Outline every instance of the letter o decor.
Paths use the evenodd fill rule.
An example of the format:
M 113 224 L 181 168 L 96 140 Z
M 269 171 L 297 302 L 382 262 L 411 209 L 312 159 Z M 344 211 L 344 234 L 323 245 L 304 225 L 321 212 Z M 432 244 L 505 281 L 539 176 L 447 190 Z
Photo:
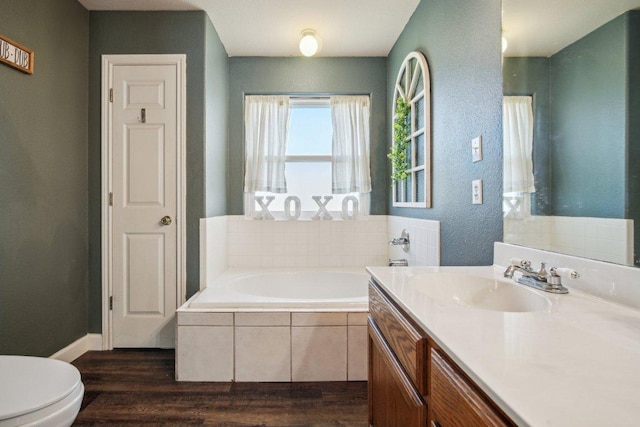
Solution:
M 348 196 L 343 199 L 342 204 L 342 218 L 346 220 L 355 220 L 358 214 L 359 204 L 358 199 L 354 196 Z M 349 204 L 351 201 L 352 213 L 349 212 Z
M 301 213 L 301 203 L 300 199 L 296 196 L 290 196 L 285 199 L 284 204 L 284 209 L 285 215 L 288 220 L 296 220 L 300 217 Z M 294 211 L 292 215 L 291 206 L 292 202 L 294 206 Z

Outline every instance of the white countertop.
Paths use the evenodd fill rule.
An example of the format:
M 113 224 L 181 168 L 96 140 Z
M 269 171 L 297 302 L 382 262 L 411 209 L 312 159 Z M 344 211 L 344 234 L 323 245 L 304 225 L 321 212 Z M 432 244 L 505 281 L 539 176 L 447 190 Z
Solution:
M 427 289 L 435 278 L 416 280 L 417 275 L 435 272 L 461 273 L 503 281 L 503 267 L 368 267 L 367 271 L 447 353 L 519 426 L 640 426 L 640 311 L 600 299 L 575 289 L 566 295 L 556 295 L 517 285 L 547 298 L 551 304 L 547 310 L 532 312 L 499 312 L 465 306 L 451 299 L 435 298 Z

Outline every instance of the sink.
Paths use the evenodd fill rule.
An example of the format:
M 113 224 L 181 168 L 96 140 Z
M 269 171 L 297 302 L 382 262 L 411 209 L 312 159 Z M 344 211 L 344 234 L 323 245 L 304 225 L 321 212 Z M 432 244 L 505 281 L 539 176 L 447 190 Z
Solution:
M 495 279 L 461 273 L 453 273 L 439 272 L 437 273 L 426 273 L 413 276 L 410 280 L 419 286 L 420 290 L 435 299 L 448 300 L 464 306 L 480 309 L 504 312 L 532 312 L 548 310 L 552 305 L 549 299 L 531 290 L 505 280 Z

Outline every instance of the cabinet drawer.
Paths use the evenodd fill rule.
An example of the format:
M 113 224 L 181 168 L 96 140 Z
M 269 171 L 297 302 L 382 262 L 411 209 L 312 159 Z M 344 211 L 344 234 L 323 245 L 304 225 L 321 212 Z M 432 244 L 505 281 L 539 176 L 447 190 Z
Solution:
M 400 365 L 375 323 L 370 318 L 369 325 L 369 395 L 370 402 L 376 402 L 369 405 L 369 420 L 370 426 L 381 427 L 424 427 L 427 419 L 427 407 Z
M 470 384 L 468 380 L 440 354 L 438 350 L 431 349 L 431 365 L 430 369 L 431 377 L 431 426 L 440 427 L 454 427 L 458 426 L 473 427 L 483 427 L 487 426 L 498 427 L 514 426 L 511 422 L 489 404 L 488 400 Z
M 426 338 L 421 335 L 377 288 L 374 284 L 370 283 L 369 289 L 370 311 L 371 316 L 391 347 L 393 351 L 417 389 L 423 395 L 427 395 L 426 378 Z

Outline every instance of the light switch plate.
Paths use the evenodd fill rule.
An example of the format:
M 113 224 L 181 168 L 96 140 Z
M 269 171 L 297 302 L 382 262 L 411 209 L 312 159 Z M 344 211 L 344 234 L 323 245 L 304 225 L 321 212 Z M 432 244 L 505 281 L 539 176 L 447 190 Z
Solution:
M 472 160 L 473 162 L 477 162 L 482 160 L 482 136 L 478 136 L 472 140 Z
M 472 204 L 482 204 L 483 202 L 483 184 L 481 179 L 477 180 L 472 181 Z

